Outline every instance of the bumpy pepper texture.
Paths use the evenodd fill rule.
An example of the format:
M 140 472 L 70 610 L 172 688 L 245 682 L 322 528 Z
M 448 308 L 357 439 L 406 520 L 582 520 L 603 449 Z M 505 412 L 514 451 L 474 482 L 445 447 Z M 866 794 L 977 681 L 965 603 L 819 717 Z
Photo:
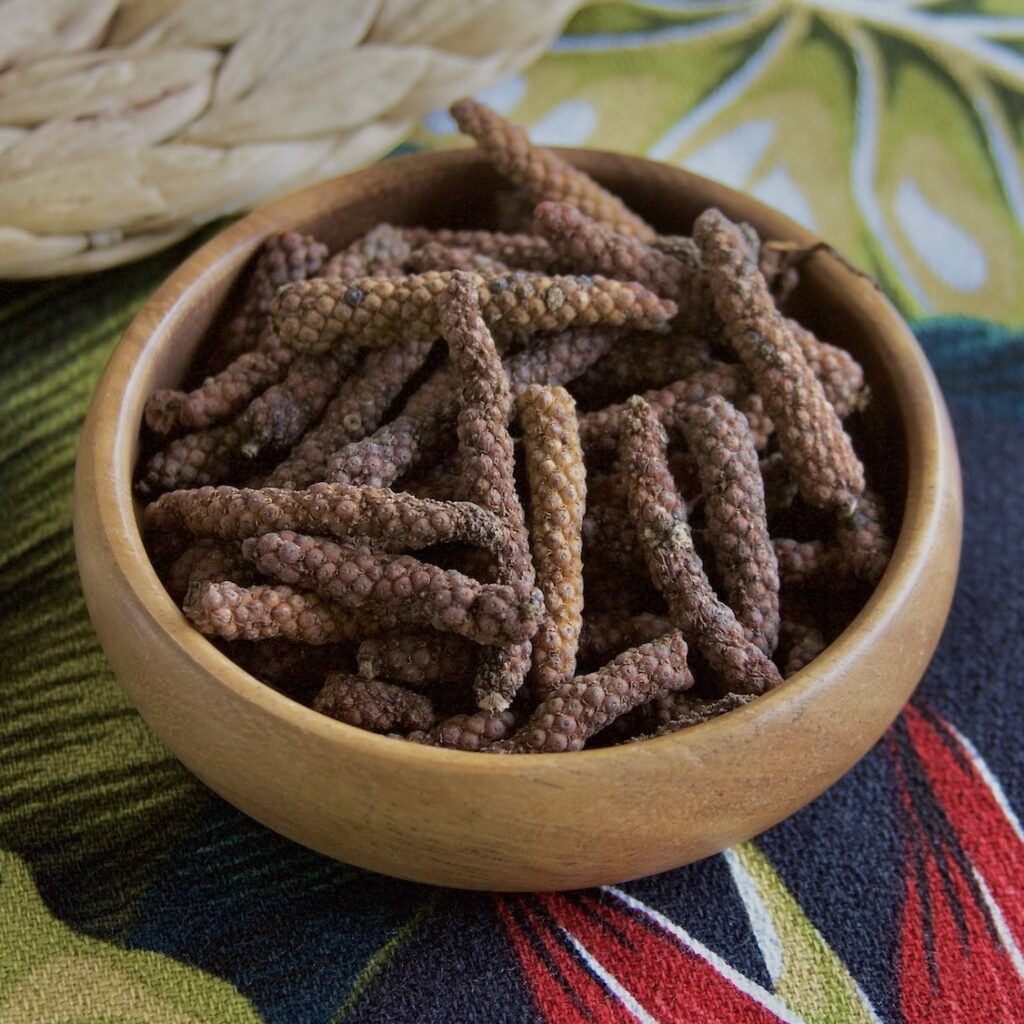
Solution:
M 512 398 L 507 378 L 492 337 L 482 317 L 473 276 L 456 271 L 441 304 L 442 334 L 449 347 L 449 358 L 460 380 L 459 403 L 456 430 L 462 466 L 462 484 L 467 497 L 500 516 L 507 526 L 506 549 L 498 552 L 497 583 L 518 583 L 533 586 L 535 578 L 522 506 L 516 489 L 514 449 L 508 426 L 512 410 Z M 523 683 L 531 663 L 531 643 L 524 641 L 481 652 L 473 690 L 480 710 L 495 712 L 505 711 Z
M 814 506 L 850 514 L 864 489 L 864 470 L 836 413 L 785 320 L 778 311 L 762 274 L 753 260 L 738 228 L 716 210 L 707 210 L 697 220 L 694 231 L 711 278 L 716 308 L 725 326 L 726 334 L 753 380 L 767 412 L 776 425 L 780 448 L 787 457 L 803 498 Z
M 273 322 L 283 341 L 301 351 L 323 353 L 343 337 L 360 346 L 381 346 L 399 338 L 434 338 L 439 334 L 440 314 L 437 298 L 445 291 L 455 271 L 429 271 L 418 275 L 381 278 L 369 277 L 350 280 L 331 278 L 303 281 L 283 288 L 272 303 Z M 658 328 L 678 312 L 674 303 L 660 299 L 639 284 L 596 277 L 553 276 L 516 272 L 497 276 L 476 275 L 474 283 L 483 318 L 489 326 L 505 337 L 521 332 L 553 331 L 598 325 Z
M 519 582 L 509 585 L 483 584 L 454 570 L 444 570 L 408 556 L 374 553 L 364 547 L 337 544 L 325 539 L 284 531 L 246 539 L 242 545 L 243 554 L 265 573 L 287 584 L 315 590 L 349 608 L 390 614 L 405 624 L 430 626 L 444 631 L 454 632 L 484 644 L 514 643 L 529 639 L 536 630 L 543 611 L 542 597 L 532 586 Z
M 555 689 L 532 713 L 529 720 L 507 742 L 507 749 L 516 753 L 548 753 L 582 750 L 588 739 L 616 718 L 656 695 L 666 691 L 686 689 L 694 683 L 686 660 L 687 646 L 680 632 L 673 633 L 622 653 L 596 672 L 568 680 Z
M 686 412 L 682 418 L 683 432 L 698 469 L 705 498 L 706 529 L 714 552 L 715 564 L 728 603 L 751 639 L 765 654 L 771 656 L 779 636 L 779 578 L 776 557 L 769 538 L 764 491 L 754 439 L 745 418 L 725 400 L 714 395 Z
M 727 691 L 760 693 L 782 682 L 777 669 L 757 646 L 749 641 L 732 611 L 716 597 L 695 550 L 683 504 L 667 467 L 664 432 L 650 406 L 637 395 L 628 402 L 622 416 L 621 458 L 630 482 L 629 505 L 653 580 L 668 602 L 670 619 L 702 654 Z
M 452 105 L 451 112 L 462 132 L 472 136 L 500 173 L 529 193 L 534 202 L 549 200 L 570 202 L 595 220 L 613 225 L 617 230 L 645 239 L 654 238 L 655 231 L 620 200 L 600 186 L 587 175 L 545 148 L 532 146 L 524 129 L 508 122 L 493 110 L 471 99 L 463 99 Z
M 524 459 L 530 496 L 530 542 L 538 586 L 544 596 L 545 617 L 533 641 L 533 661 L 530 676 L 535 693 L 543 698 L 575 674 L 576 657 L 582 623 L 583 593 L 582 524 L 586 501 L 586 475 L 574 401 L 563 388 L 535 385 L 525 390 L 516 401 L 523 434 Z

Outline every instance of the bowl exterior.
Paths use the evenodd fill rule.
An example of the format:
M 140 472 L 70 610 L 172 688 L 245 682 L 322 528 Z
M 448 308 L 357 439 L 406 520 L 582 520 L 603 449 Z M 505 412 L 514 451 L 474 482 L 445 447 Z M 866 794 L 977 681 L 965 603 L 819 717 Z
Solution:
M 384 219 L 399 223 L 453 222 L 484 206 L 496 180 L 477 153 L 465 151 L 410 156 L 314 187 L 248 216 L 199 249 L 162 287 L 134 321 L 100 380 L 81 440 L 76 474 L 75 537 L 83 589 L 101 643 L 119 680 L 152 729 L 192 772 L 234 805 L 279 832 L 322 853 L 387 874 L 441 885 L 500 890 L 564 889 L 621 881 L 696 861 L 765 830 L 819 795 L 861 758 L 895 718 L 926 669 L 948 613 L 958 568 L 962 511 L 955 441 L 938 387 L 916 342 L 901 319 L 877 289 L 825 254 L 807 265 L 816 316 L 834 320 L 843 343 L 864 361 L 880 402 L 881 431 L 891 430 L 906 480 L 902 523 L 893 559 L 881 584 L 849 627 L 812 665 L 766 696 L 718 720 L 662 739 L 576 754 L 490 757 L 397 742 L 337 723 L 293 702 L 244 673 L 194 631 L 163 589 L 143 549 L 130 489 L 144 402 L 152 390 L 178 380 L 237 274 L 268 232 L 300 226 L 339 244 Z M 772 237 L 814 242 L 807 232 L 755 201 L 679 169 L 606 153 L 572 151 L 565 154 L 632 202 L 666 231 L 686 231 L 695 213 L 714 204 Z

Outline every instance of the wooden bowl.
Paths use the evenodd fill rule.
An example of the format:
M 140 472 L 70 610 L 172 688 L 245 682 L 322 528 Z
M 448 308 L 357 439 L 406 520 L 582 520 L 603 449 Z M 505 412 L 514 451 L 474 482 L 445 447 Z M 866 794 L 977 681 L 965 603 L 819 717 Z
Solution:
M 849 349 L 863 363 L 874 398 L 862 422 L 867 461 L 900 517 L 898 541 L 885 577 L 855 619 L 821 656 L 775 691 L 719 719 L 658 740 L 570 754 L 487 756 L 397 742 L 326 718 L 274 691 L 236 666 L 193 629 L 165 591 L 144 550 L 131 488 L 145 399 L 156 389 L 178 384 L 234 279 L 268 233 L 298 227 L 339 246 L 379 223 L 487 226 L 499 180 L 476 151 L 463 150 L 399 158 L 277 201 L 231 226 L 187 259 L 140 312 L 115 352 L 97 388 L 81 441 L 76 475 L 75 538 L 82 582 L 92 620 L 116 674 L 154 733 L 206 784 L 246 813 L 299 843 L 358 866 L 421 882 L 480 889 L 551 890 L 612 883 L 686 864 L 746 839 L 789 816 L 840 778 L 886 730 L 921 678 L 946 620 L 957 574 L 962 514 L 958 460 L 948 416 L 932 373 L 908 327 L 873 285 L 824 253 L 808 261 L 794 311 L 822 336 Z M 563 154 L 616 192 L 664 232 L 686 232 L 699 212 L 712 204 L 755 225 L 764 236 L 809 244 L 817 240 L 787 218 L 747 197 L 679 169 L 621 155 L 572 149 Z

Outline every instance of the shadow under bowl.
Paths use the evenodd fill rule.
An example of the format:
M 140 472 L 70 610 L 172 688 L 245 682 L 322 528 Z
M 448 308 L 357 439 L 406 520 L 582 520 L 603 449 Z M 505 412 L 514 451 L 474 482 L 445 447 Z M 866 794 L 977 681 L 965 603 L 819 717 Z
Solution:
M 419 882 L 480 889 L 553 890 L 619 882 L 701 859 L 769 828 L 823 792 L 864 755 L 897 715 L 927 668 L 949 611 L 958 567 L 962 510 L 957 452 L 943 400 L 922 352 L 904 322 L 873 284 L 825 253 L 808 260 L 791 311 L 822 337 L 849 350 L 863 364 L 873 397 L 857 438 L 873 481 L 887 497 L 899 535 L 886 575 L 852 622 L 818 658 L 775 691 L 717 720 L 656 740 L 570 754 L 487 756 L 402 743 L 331 720 L 282 695 L 244 672 L 193 629 L 165 591 L 143 547 L 132 488 L 145 400 L 158 388 L 178 385 L 232 285 L 268 233 L 300 228 L 338 248 L 379 222 L 478 227 L 493 223 L 498 176 L 475 150 L 405 156 L 319 185 L 260 209 L 226 229 L 185 261 L 137 315 L 100 380 L 83 431 L 76 470 L 75 543 L 86 602 L 103 647 L 123 687 L 156 734 L 203 782 L 247 814 L 297 842 L 356 865 Z M 682 170 L 622 155 L 573 149 L 562 154 L 604 183 L 665 233 L 688 232 L 696 215 L 711 205 L 753 224 L 763 237 L 812 244 L 818 240 L 784 216 L 745 196 Z

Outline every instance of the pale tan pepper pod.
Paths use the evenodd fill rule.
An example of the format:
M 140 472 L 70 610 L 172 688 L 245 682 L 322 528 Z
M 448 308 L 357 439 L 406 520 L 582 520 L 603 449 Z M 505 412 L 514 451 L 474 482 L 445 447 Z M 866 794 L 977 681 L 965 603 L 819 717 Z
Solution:
M 569 202 L 596 220 L 613 226 L 618 230 L 646 240 L 655 237 L 654 229 L 629 209 L 620 199 L 603 188 L 587 175 L 547 149 L 531 145 L 524 129 L 507 121 L 496 112 L 472 99 L 458 100 L 450 109 L 461 131 L 472 137 L 502 175 L 520 188 L 528 192 L 535 203 L 548 200 Z
M 430 271 L 421 274 L 387 278 L 369 277 L 350 280 L 323 278 L 288 285 L 279 292 L 272 306 L 272 320 L 283 341 L 301 351 L 321 354 L 343 338 L 361 346 L 378 347 L 400 338 L 434 338 L 439 334 L 440 314 L 437 298 L 444 292 L 454 272 Z M 476 276 L 474 282 L 483 320 L 501 336 L 517 336 L 523 332 L 554 331 L 600 325 L 652 329 L 664 325 L 678 312 L 674 303 L 661 299 L 639 284 L 598 277 L 552 276 L 517 272 L 496 276 Z
M 533 640 L 533 659 L 529 677 L 535 695 L 542 699 L 575 674 L 577 651 L 582 624 L 583 590 L 582 525 L 586 504 L 586 475 L 574 401 L 562 387 L 532 385 L 518 396 L 516 404 L 523 435 L 523 452 L 530 497 L 529 537 L 538 588 L 544 596 L 545 616 Z

